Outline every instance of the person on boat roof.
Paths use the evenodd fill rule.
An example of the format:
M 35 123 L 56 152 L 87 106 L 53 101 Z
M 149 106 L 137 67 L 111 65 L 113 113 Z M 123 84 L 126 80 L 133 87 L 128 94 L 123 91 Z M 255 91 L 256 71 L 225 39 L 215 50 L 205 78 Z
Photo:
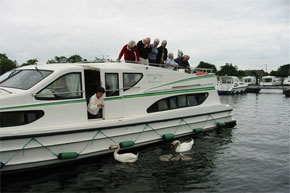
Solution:
M 124 58 L 126 62 L 139 62 L 139 51 L 136 45 L 136 42 L 132 40 L 128 44 L 124 45 L 121 51 L 117 60 L 119 63 L 121 59 L 124 54 Z
M 178 67 L 178 64 L 174 61 L 174 57 L 173 53 L 169 53 L 167 60 L 165 62 L 165 68 L 168 69 L 174 70 L 175 67 Z
M 91 113 L 89 114 L 94 116 L 89 116 L 89 118 L 97 118 L 102 117 L 100 110 L 104 107 L 104 101 L 103 94 L 105 93 L 105 89 L 102 87 L 98 87 L 96 90 L 96 94 L 92 95 L 89 101 L 88 108 L 88 112 Z
M 138 49 L 139 51 L 140 59 L 140 63 L 145 65 L 149 65 L 149 63 L 148 56 L 151 50 L 150 45 L 151 39 L 148 37 L 144 39 L 139 41 L 137 44 Z
M 155 39 L 153 44 L 151 44 L 151 50 L 148 56 L 149 60 L 149 63 L 152 64 L 156 64 L 157 56 L 158 52 L 157 47 L 159 43 L 160 42 L 158 38 Z
M 188 55 L 184 55 L 184 57 L 179 57 L 173 60 L 179 65 L 179 66 L 186 69 L 190 69 L 190 65 L 188 61 L 190 58 Z
M 167 41 L 165 40 L 163 40 L 160 47 L 158 47 L 158 53 L 156 58 L 156 62 L 159 64 L 164 64 L 165 60 L 166 62 L 168 51 L 166 47 L 167 43 Z

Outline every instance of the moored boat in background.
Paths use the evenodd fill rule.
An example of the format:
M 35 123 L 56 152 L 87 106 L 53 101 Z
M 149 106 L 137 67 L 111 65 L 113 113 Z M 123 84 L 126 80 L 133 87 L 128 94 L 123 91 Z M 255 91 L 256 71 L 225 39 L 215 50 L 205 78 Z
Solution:
M 237 77 L 233 76 L 220 76 L 219 79 L 217 86 L 217 90 L 219 95 L 228 95 L 237 94 L 241 94 L 245 92 L 248 85 L 240 81 Z

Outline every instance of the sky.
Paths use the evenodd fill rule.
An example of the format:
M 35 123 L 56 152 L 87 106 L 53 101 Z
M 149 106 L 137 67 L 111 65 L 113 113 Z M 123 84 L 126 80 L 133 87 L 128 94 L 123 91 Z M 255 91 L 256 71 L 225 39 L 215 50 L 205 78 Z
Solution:
M 218 67 L 227 63 L 231 63 L 244 70 L 249 69 L 260 69 L 275 70 L 281 65 L 289 63 L 289 0 L 157 0 L 73 0 L 0 0 L 0 53 L 5 53 L 11 59 L 16 60 L 20 65 L 30 58 L 35 58 L 44 63 L 55 56 L 64 56 L 68 57 L 74 54 L 78 54 L 91 61 L 96 57 L 102 57 L 116 59 L 123 45 L 127 44 L 131 40 L 138 41 L 146 37 L 158 38 L 162 41 L 166 38 L 168 51 L 176 56 L 179 49 L 190 56 L 190 63 L 193 68 L 202 61 L 214 64 Z

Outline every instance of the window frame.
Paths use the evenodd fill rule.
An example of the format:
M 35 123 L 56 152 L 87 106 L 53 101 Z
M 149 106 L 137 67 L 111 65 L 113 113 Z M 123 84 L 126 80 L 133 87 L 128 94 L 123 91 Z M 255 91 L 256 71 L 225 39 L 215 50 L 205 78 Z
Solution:
M 122 73 L 123 83 L 123 91 L 126 91 L 132 88 L 142 80 L 144 76 L 144 74 L 139 72 L 124 72 Z M 130 87 L 125 87 L 124 84 L 124 74 L 141 74 L 141 78 L 135 83 Z
M 173 110 L 185 108 L 194 107 L 198 106 L 204 103 L 208 97 L 209 96 L 209 92 L 204 92 L 200 93 L 191 93 L 179 95 L 170 96 L 165 98 L 160 99 L 156 101 L 147 108 L 146 112 L 149 113 L 155 113 L 160 112 Z M 197 95 L 197 96 L 201 94 L 205 94 L 206 96 L 204 100 L 203 99 L 203 103 L 202 101 L 200 104 L 198 99 L 196 99 L 197 103 L 199 103 L 198 105 L 190 106 L 189 107 L 188 100 L 188 96 L 193 95 Z M 168 104 L 168 106 L 169 108 L 165 110 L 160 110 L 149 112 L 149 109 L 154 106 L 157 106 L 158 109 L 158 103 L 163 100 L 166 100 Z M 170 104 L 169 100 L 171 97 L 175 97 L 177 102 L 177 107 L 175 108 L 170 108 Z M 179 96 L 185 96 L 186 98 L 186 106 L 179 107 Z
M 64 74 L 57 78 L 52 81 L 48 84 L 42 89 L 35 94 L 35 99 L 40 100 L 59 100 L 76 99 L 83 98 L 83 94 L 84 90 L 83 92 L 82 77 L 82 73 L 80 72 L 71 72 Z M 62 98 L 57 98 L 43 97 L 39 97 L 36 95 L 40 93 L 50 85 L 56 81 L 62 78 L 67 75 L 69 75 L 70 74 L 79 74 L 80 76 L 80 87 L 81 85 L 80 90 L 81 96 L 79 97 Z
M 120 84 L 119 73 L 117 72 L 106 72 L 104 73 L 105 89 L 106 97 L 116 97 L 120 96 L 120 92 L 121 88 L 120 90 Z M 118 95 L 111 96 L 107 96 L 107 91 L 108 93 L 106 86 L 106 75 L 109 74 L 107 75 L 112 74 L 117 74 L 118 87 L 117 91 L 118 89 Z M 113 91 L 108 91 L 111 92 Z

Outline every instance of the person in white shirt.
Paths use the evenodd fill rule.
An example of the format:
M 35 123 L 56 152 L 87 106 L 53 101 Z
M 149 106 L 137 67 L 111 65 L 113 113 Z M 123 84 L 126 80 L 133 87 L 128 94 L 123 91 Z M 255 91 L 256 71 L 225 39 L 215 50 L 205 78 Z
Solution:
M 98 87 L 96 90 L 96 94 L 92 95 L 89 101 L 89 103 L 87 107 L 88 107 L 88 112 L 92 115 L 96 115 L 94 116 L 98 115 L 99 111 L 104 107 L 104 101 L 103 94 L 105 93 L 105 89 L 102 87 Z M 95 118 L 97 117 L 92 117 Z
M 174 57 L 173 53 L 169 53 L 167 60 L 165 62 L 165 68 L 168 69 L 174 70 L 175 67 L 178 67 L 178 64 L 174 61 Z

